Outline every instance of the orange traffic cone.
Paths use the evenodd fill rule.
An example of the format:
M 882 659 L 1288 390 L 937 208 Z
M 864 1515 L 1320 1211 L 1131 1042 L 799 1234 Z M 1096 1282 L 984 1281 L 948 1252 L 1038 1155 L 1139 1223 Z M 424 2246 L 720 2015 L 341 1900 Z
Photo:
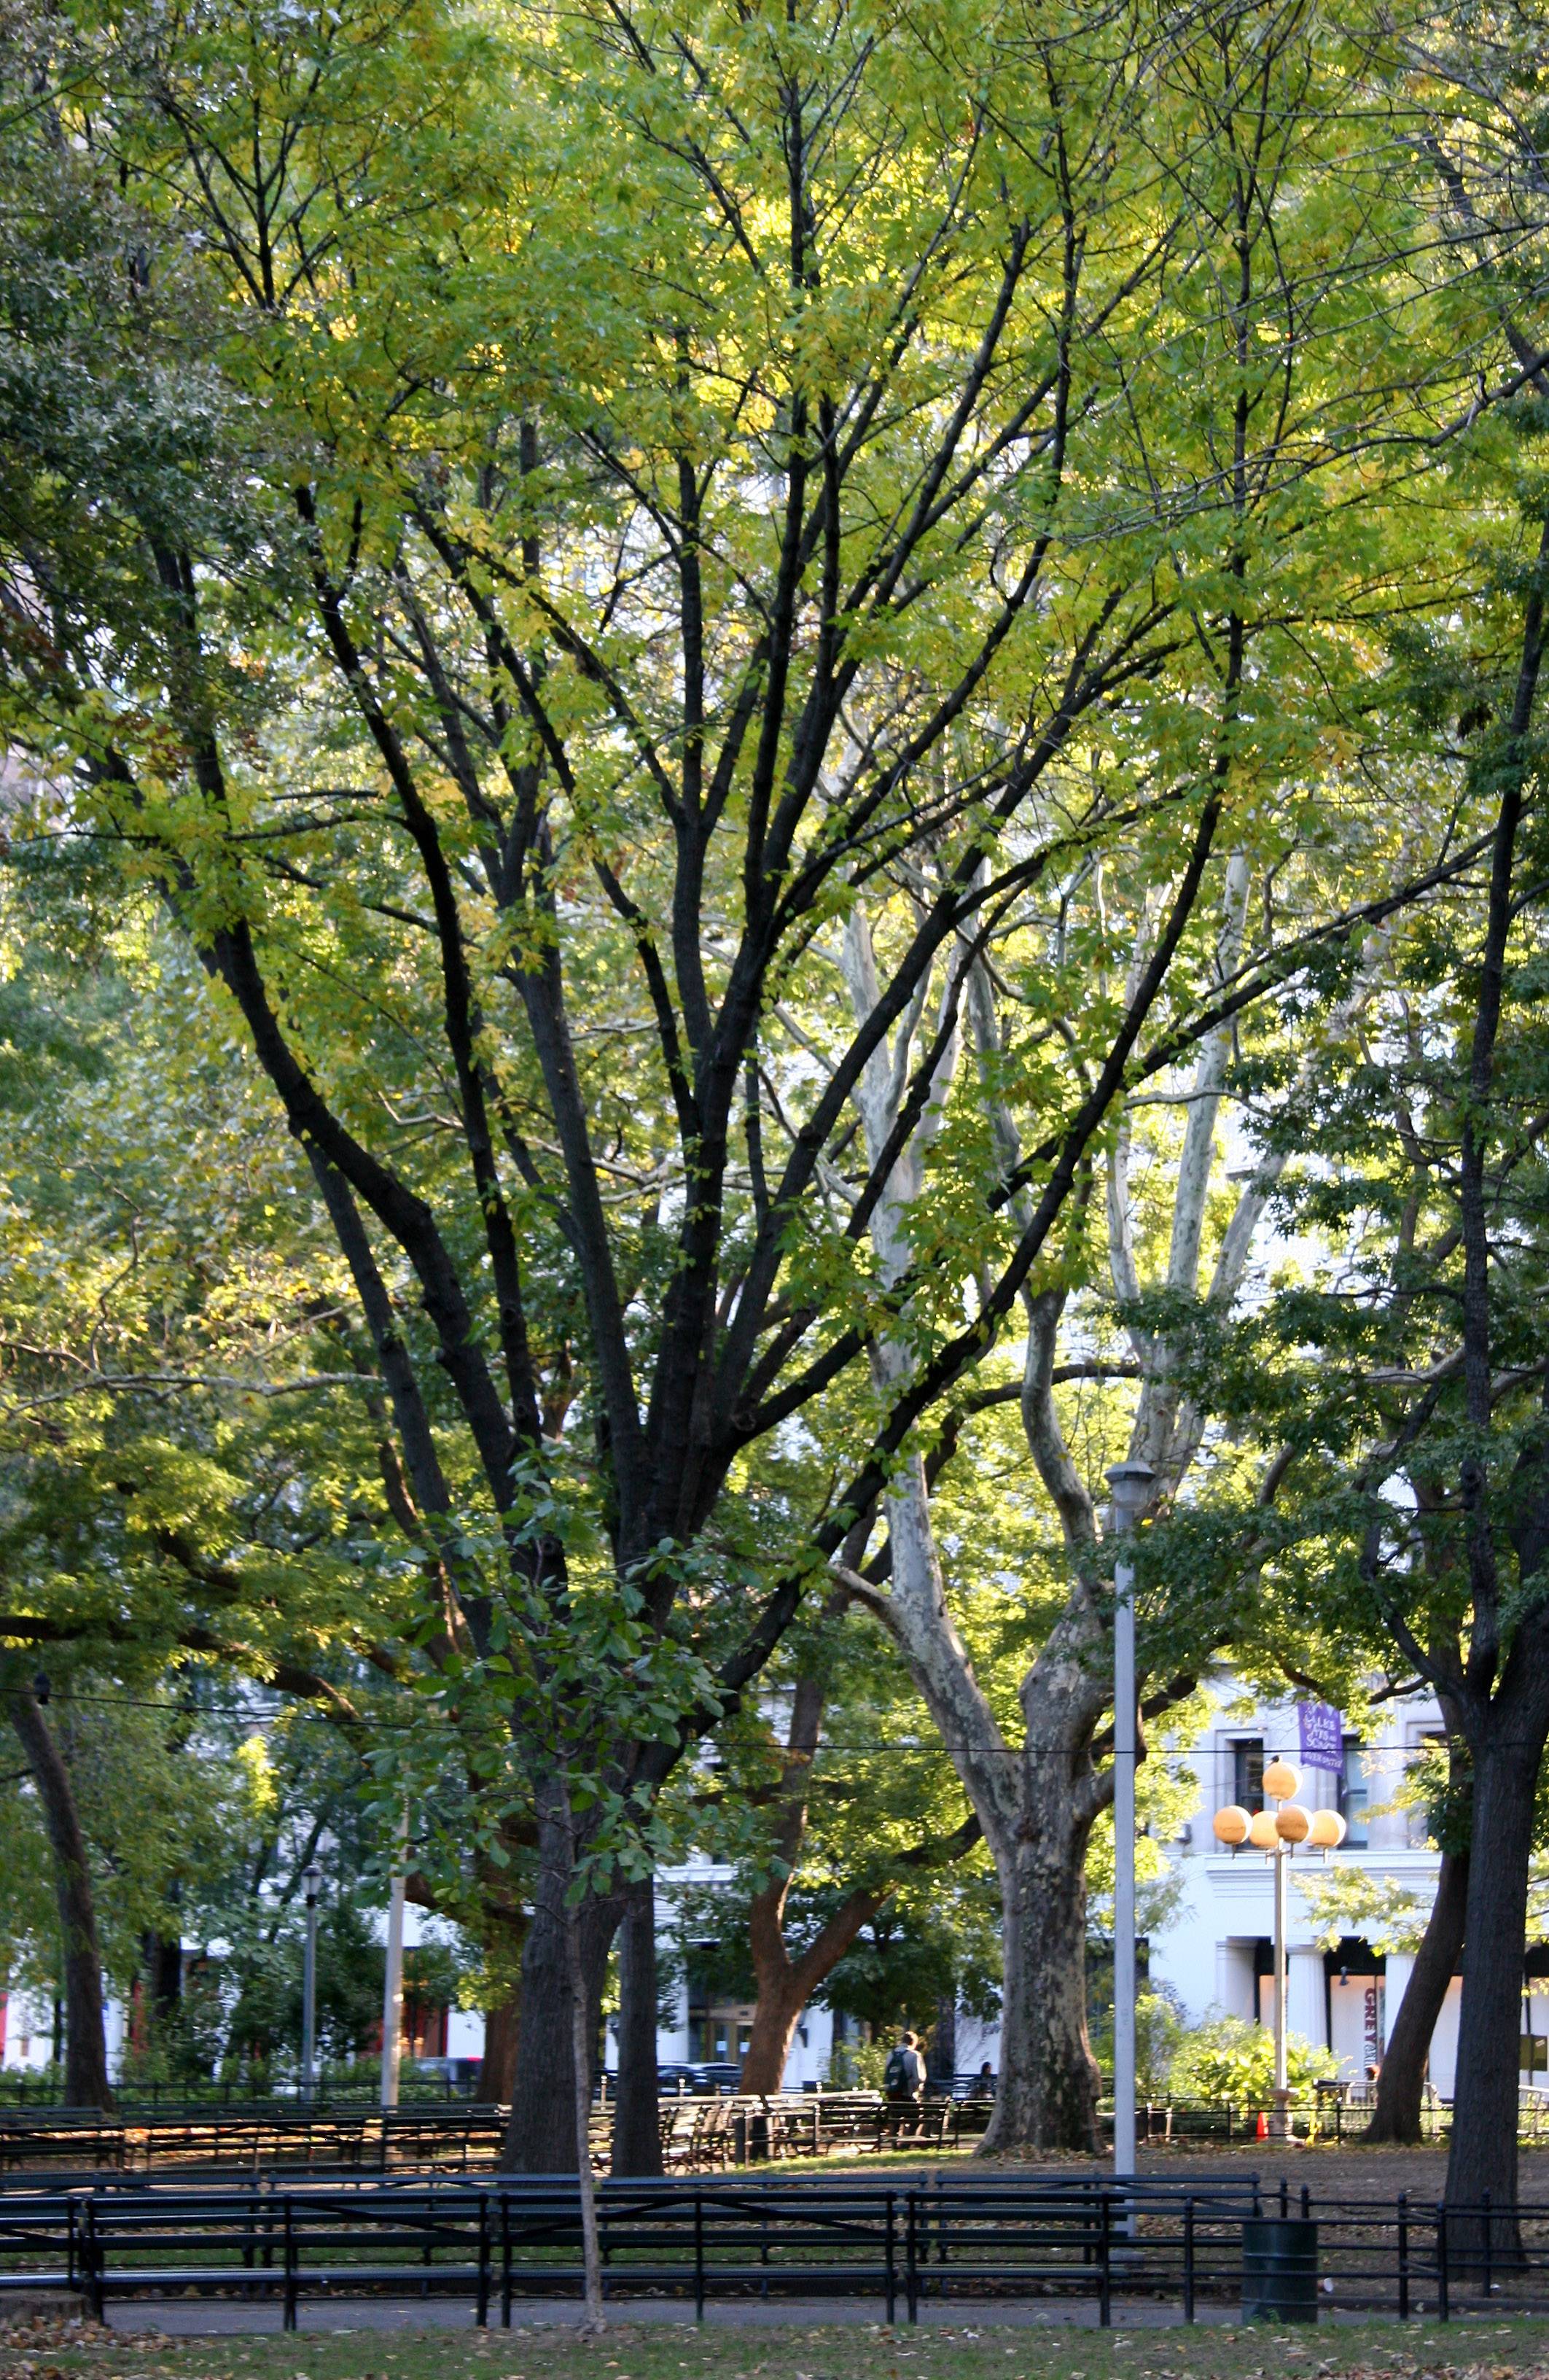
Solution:
M 1269 2136 L 1265 2114 L 1262 2110 L 1257 2114 L 1255 2136 L 1257 2140 L 1266 2140 Z

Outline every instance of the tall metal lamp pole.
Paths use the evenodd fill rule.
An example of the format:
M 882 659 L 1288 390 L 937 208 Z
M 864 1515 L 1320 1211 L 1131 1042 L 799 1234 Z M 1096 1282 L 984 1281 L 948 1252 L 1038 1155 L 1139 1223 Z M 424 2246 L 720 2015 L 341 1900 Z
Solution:
M 306 1921 L 303 1988 L 302 2062 L 302 2090 L 308 2101 L 314 2096 L 316 2078 L 316 1998 L 318 1905 L 321 1871 L 315 1861 L 309 1864 L 303 1874 Z
M 1136 2163 L 1136 2058 L 1135 1795 L 1137 1744 L 1136 1661 L 1132 1566 L 1120 1550 L 1115 1565 L 1113 1807 L 1116 1865 L 1114 1912 L 1114 2169 L 1117 2180 L 1133 2179 Z M 1110 1468 L 1114 1536 L 1122 1542 L 1152 1499 L 1156 1478 L 1150 1465 L 1136 1461 Z

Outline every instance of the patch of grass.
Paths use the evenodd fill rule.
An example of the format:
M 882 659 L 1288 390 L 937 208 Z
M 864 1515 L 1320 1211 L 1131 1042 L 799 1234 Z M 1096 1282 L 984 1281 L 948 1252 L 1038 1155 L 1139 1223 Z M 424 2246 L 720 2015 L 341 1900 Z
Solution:
M 1549 2380 L 1549 2320 L 1522 2317 L 1457 2322 L 1325 2325 L 1316 2330 L 1240 2326 L 1096 2332 L 1068 2327 L 1014 2331 L 996 2325 L 731 2327 L 620 2323 L 593 2343 L 559 2325 L 516 2326 L 511 2331 L 355 2331 L 187 2340 L 85 2333 L 45 2345 L 46 2334 L 0 2334 L 0 2372 L 10 2380 Z

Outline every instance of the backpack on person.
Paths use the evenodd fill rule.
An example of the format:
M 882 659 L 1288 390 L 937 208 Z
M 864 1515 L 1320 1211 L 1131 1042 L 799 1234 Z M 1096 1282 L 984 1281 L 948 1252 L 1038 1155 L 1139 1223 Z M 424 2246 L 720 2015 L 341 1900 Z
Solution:
M 900 2045 L 889 2053 L 884 2071 L 884 2090 L 888 2096 L 897 2098 L 910 2096 L 914 2086 L 912 2053 Z

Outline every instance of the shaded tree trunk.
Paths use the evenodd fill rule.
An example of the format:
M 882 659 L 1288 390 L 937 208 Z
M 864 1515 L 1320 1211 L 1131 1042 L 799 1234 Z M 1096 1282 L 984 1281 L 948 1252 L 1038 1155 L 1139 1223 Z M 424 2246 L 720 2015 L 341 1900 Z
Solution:
M 1520 2028 L 1530 1859 L 1543 1735 L 1514 1720 L 1513 1698 L 1497 1696 L 1492 1715 L 1498 1742 L 1473 1741 L 1473 1833 L 1468 1876 L 1462 1995 L 1454 2097 L 1454 2119 L 1446 2185 L 1448 2204 L 1478 2207 L 1486 2193 L 1497 2207 L 1514 2206 L 1518 2196 Z M 1495 2252 L 1513 2252 L 1516 2243 L 1495 2232 Z M 1456 2235 L 1463 2248 L 1472 2240 L 1474 2227 L 1459 2226 Z
M 616 2176 L 659 2176 L 663 2172 L 659 2107 L 657 2044 L 658 1999 L 654 1877 L 647 1877 L 628 1887 L 621 1928 L 619 2067 L 611 2149 L 611 2172 Z
M 576 2173 L 575 2038 L 596 2042 L 608 1958 L 622 1910 L 621 1896 L 588 1894 L 576 1913 L 576 1953 L 586 1998 L 584 2036 L 573 2024 L 570 1952 L 563 1900 L 565 1881 L 571 1871 L 570 1849 L 561 1814 L 550 1811 L 539 1818 L 536 1893 L 522 1961 L 521 2021 L 504 2163 L 509 2171 L 544 2174 Z M 588 2050 L 586 2086 L 592 2081 Z
M 480 2076 L 480 2097 L 487 2103 L 498 2106 L 510 2106 L 515 2072 L 520 2024 L 520 1997 L 515 1995 L 485 2012 L 485 2046 Z
M 182 1998 L 183 1947 L 179 1937 L 148 1929 L 141 1937 L 140 1972 L 144 2013 L 152 2043 L 176 2017 Z
M 54 1859 L 55 1890 L 62 1940 L 66 2011 L 65 2097 L 68 2106 L 106 2110 L 114 2106 L 107 2073 L 102 1973 L 90 1865 L 68 1769 L 32 1692 L 19 1687 L 9 1695 L 9 1714 L 38 1791 Z
M 1485 930 L 1478 971 L 1458 1172 L 1458 1213 L 1464 1258 L 1460 1309 L 1465 1406 L 1470 1430 L 1458 1472 L 1470 1595 L 1469 1649 L 1453 1685 L 1473 1765 L 1472 1827 L 1454 2120 L 1446 2188 L 1449 2203 L 1476 2205 L 1486 2192 L 1496 2204 L 1516 2204 L 1519 2103 L 1519 2031 L 1535 1790 L 1549 1719 L 1549 1633 L 1542 1605 L 1512 1616 L 1502 1587 L 1487 1466 L 1480 1450 L 1493 1426 L 1491 1214 L 1498 1192 L 1488 1177 L 1497 1050 L 1504 1005 L 1518 837 L 1525 805 L 1534 703 L 1544 648 L 1545 619 L 1542 573 L 1549 566 L 1548 518 L 1541 530 L 1537 571 L 1524 603 L 1522 650 L 1506 744 L 1495 770 L 1500 792 L 1492 851 Z M 1549 1451 L 1542 1439 L 1518 1456 L 1511 1536 L 1519 1590 L 1537 1583 L 1549 1552 L 1549 1497 L 1542 1484 Z M 1520 2253 L 1514 2223 L 1507 2247 Z
M 182 1997 L 183 1946 L 178 1935 L 148 1934 L 145 1944 L 146 1972 L 154 2023 L 162 2027 L 177 2015 Z
M 509 2106 L 513 2103 L 522 2021 L 522 1964 L 529 1921 L 526 1908 L 511 1898 L 510 1872 L 492 1869 L 481 1880 L 481 1926 L 491 2005 L 486 2009 L 485 2047 L 480 2078 L 480 2096 L 489 2104 Z
M 1424 2073 L 1433 2034 L 1463 1947 L 1470 1864 L 1468 1853 L 1443 1852 L 1434 1903 L 1405 1992 L 1388 2034 L 1380 2069 L 1375 2107 L 1366 2137 L 1372 2143 L 1412 2143 L 1421 2141 Z
M 957 2072 L 957 2010 L 955 1998 L 948 1994 L 939 1999 L 936 2022 L 933 2031 L 930 2060 L 936 2081 L 950 2083 Z

